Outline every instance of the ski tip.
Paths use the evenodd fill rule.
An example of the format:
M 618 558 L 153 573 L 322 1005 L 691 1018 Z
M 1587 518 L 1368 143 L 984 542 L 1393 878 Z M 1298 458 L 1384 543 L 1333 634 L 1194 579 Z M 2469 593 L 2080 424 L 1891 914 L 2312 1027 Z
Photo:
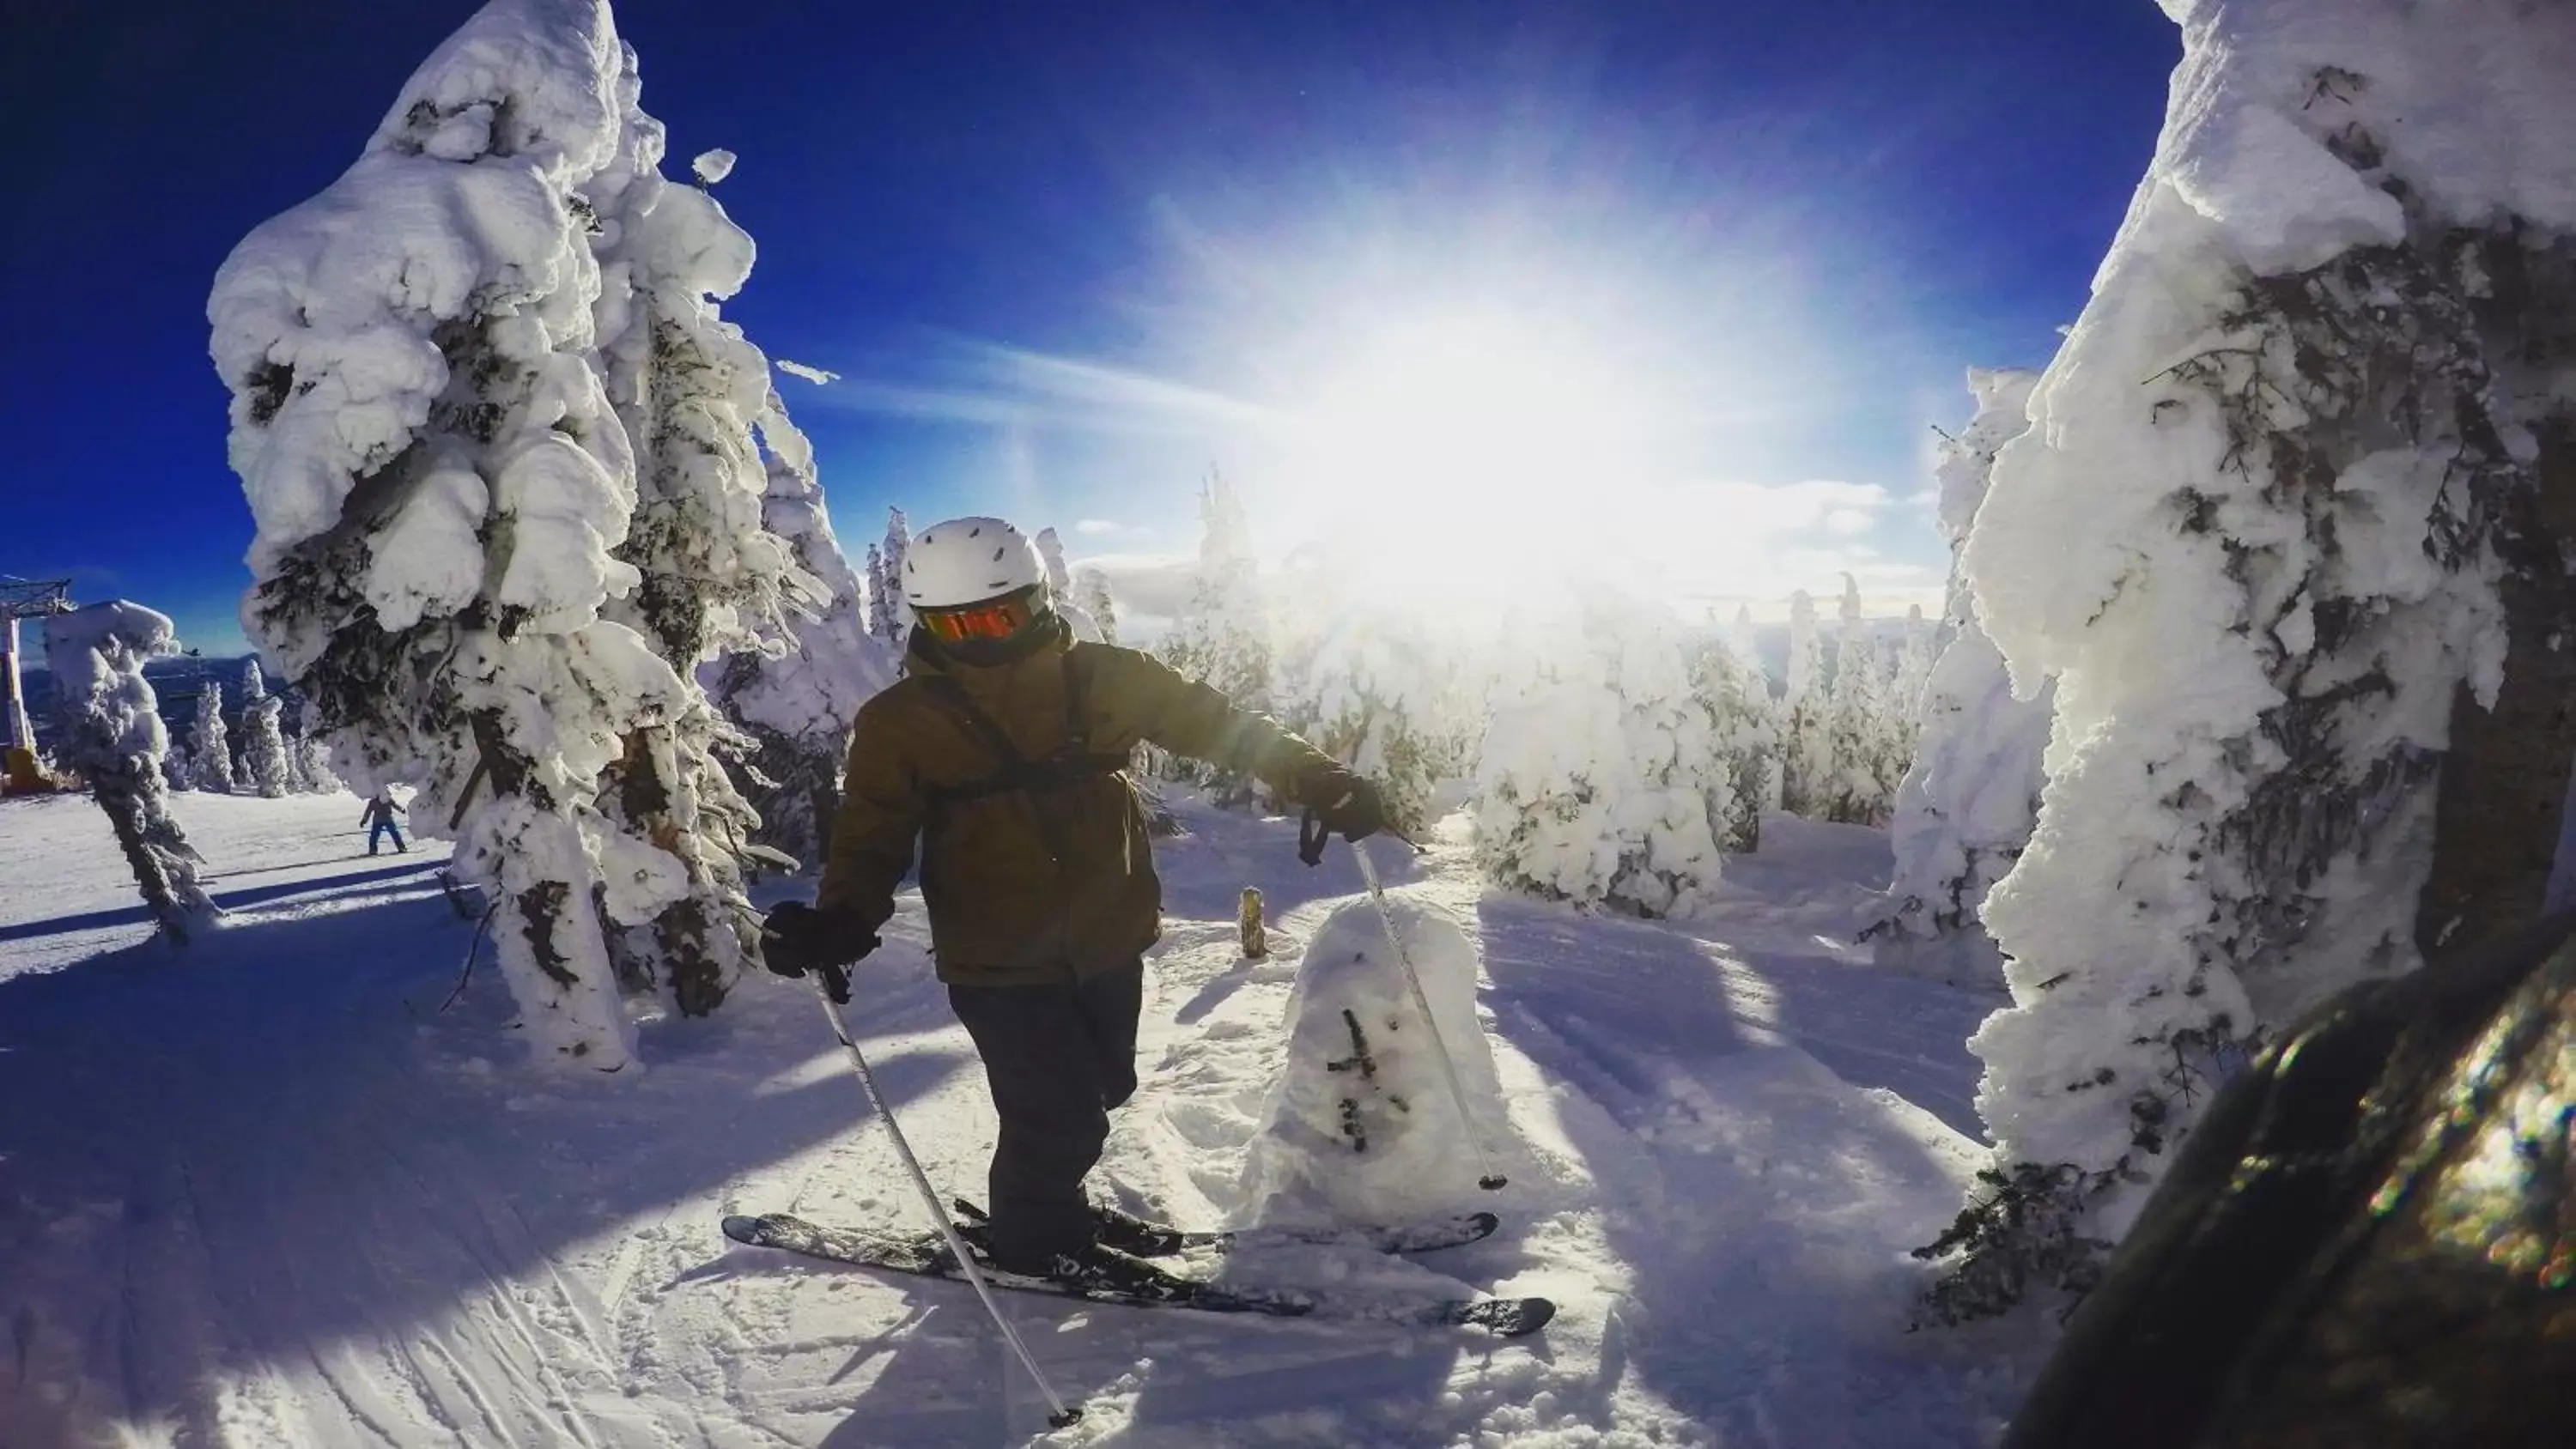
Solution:
M 720 1224 L 721 1230 L 726 1237 L 738 1242 L 753 1243 L 759 1235 L 764 1222 L 763 1218 L 736 1214 L 723 1217 Z
M 1499 1230 L 1500 1222 L 1498 1215 L 1487 1211 L 1478 1211 L 1468 1215 L 1468 1221 L 1476 1230 L 1479 1236 L 1487 1236 Z
M 1048 1414 L 1047 1422 L 1051 1428 L 1058 1429 L 1068 1427 L 1081 1419 L 1081 1406 L 1069 1406 L 1058 1412 Z
M 1549 1299 L 1533 1297 L 1520 1300 L 1509 1324 L 1500 1330 L 1505 1337 L 1516 1337 L 1538 1331 L 1551 1322 L 1557 1311 L 1556 1305 Z

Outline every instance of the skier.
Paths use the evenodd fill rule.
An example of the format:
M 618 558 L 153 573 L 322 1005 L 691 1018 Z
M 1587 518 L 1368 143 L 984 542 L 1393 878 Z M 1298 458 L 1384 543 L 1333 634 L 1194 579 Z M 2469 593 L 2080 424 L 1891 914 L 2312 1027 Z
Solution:
M 899 583 L 916 616 L 903 680 L 869 700 L 855 719 L 844 792 L 814 904 L 785 903 L 772 912 L 763 938 L 768 969 L 790 977 L 852 965 L 872 951 L 921 840 L 921 879 L 939 977 L 982 1059 L 1001 1128 L 989 1170 L 991 1262 L 1005 1271 L 1115 1288 L 1153 1286 L 1163 1275 L 1126 1250 L 1153 1247 L 1168 1230 L 1086 1202 L 1082 1181 L 1102 1153 L 1112 1111 L 1133 1093 L 1144 952 L 1160 935 L 1160 892 L 1136 791 L 1124 773 L 1139 742 L 1255 774 L 1352 841 L 1384 828 L 1384 807 L 1375 787 L 1290 732 L 1133 649 L 1076 641 L 1053 606 L 1038 550 L 1006 521 L 969 517 L 937 524 L 911 541 Z
M 368 855 L 378 855 L 381 837 L 390 832 L 397 853 L 407 853 L 407 847 L 394 817 L 406 811 L 393 801 L 388 793 L 380 790 L 370 797 L 365 806 L 360 825 L 369 828 Z

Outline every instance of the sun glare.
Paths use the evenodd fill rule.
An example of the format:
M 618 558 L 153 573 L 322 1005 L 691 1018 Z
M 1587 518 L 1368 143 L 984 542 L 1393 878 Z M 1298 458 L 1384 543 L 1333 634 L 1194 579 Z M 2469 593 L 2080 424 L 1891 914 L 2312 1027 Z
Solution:
M 1497 317 L 1457 317 L 1416 325 L 1363 343 L 1344 372 L 1323 385 L 1299 415 L 1295 470 L 1299 493 L 1323 509 L 1349 538 L 1337 544 L 1400 551 L 1403 565 L 1389 586 L 1452 593 L 1494 586 L 1517 570 L 1554 561 L 1562 569 L 1570 528 L 1598 523 L 1604 500 L 1632 494 L 1649 483 L 1656 423 L 1647 388 L 1602 361 L 1602 351 L 1575 338 Z

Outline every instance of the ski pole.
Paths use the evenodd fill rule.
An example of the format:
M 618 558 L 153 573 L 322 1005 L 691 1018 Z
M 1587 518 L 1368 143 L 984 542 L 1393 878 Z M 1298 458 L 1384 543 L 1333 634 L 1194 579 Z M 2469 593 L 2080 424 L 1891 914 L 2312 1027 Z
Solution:
M 839 1008 L 848 998 L 846 973 L 839 966 L 828 966 L 814 972 L 817 994 L 837 1039 L 848 1051 L 874 1112 L 880 1117 L 895 1148 L 934 1223 L 1007 1344 L 1027 1370 L 1048 1405 L 1050 1428 L 1064 1428 L 1080 1418 L 1080 1407 L 1067 1405 L 1058 1395 L 1002 1309 L 968 1249 L 948 1217 L 935 1190 L 904 1137 L 894 1115 Z
M 1479 1134 L 1452 1057 L 1443 1040 L 1426 993 L 1407 951 L 1372 860 L 1359 839 L 1350 842 L 1368 893 L 1399 964 L 1414 1003 L 1424 1022 L 1434 1053 L 1480 1170 L 1479 1187 L 1490 1192 L 1507 1186 L 1507 1177 L 1496 1170 Z M 1301 826 L 1301 855 L 1311 845 L 1316 856 L 1320 857 L 1323 831 L 1308 838 L 1307 830 L 1322 823 L 1311 815 Z M 1420 853 L 1423 848 L 1398 833 L 1390 832 Z

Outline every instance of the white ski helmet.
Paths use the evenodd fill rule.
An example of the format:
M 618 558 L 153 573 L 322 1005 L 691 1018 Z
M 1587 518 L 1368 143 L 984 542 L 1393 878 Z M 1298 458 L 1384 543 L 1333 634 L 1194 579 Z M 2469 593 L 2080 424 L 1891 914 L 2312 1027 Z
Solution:
M 937 523 L 912 539 L 904 555 L 901 585 L 906 602 L 916 610 L 957 608 L 999 598 L 1033 586 L 1045 586 L 1044 564 L 1032 542 L 1009 522 L 989 517 L 964 517 Z

